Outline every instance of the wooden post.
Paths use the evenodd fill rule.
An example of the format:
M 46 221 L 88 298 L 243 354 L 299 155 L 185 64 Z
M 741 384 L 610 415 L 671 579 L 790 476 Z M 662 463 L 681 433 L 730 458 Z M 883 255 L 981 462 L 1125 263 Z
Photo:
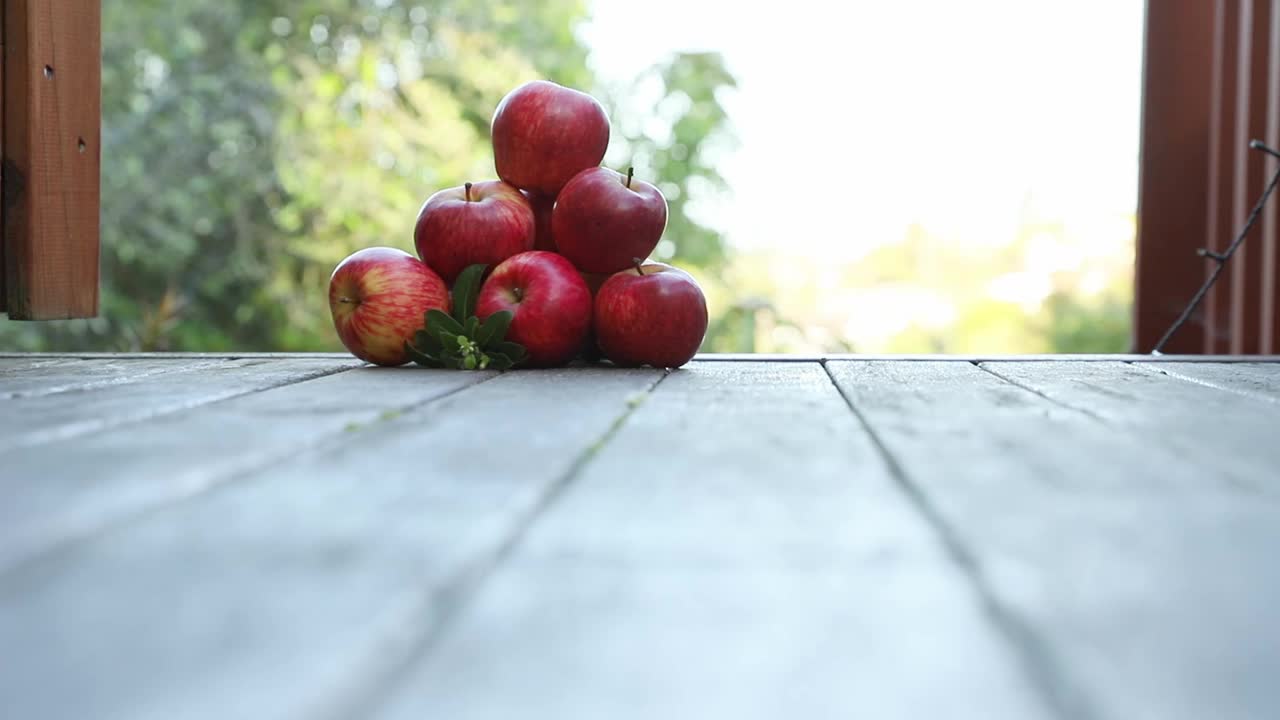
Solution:
M 1253 138 L 1280 146 L 1280 0 L 1171 0 L 1148 3 L 1135 311 L 1137 350 L 1148 350 L 1216 265 L 1212 260 L 1194 260 L 1198 247 L 1222 253 L 1236 237 L 1275 167 L 1275 160 L 1247 147 Z M 1272 354 L 1280 348 L 1280 218 L 1275 197 L 1258 224 L 1236 253 L 1201 307 L 1165 351 L 1188 353 Z
M 1264 169 L 1270 166 L 1269 157 L 1248 148 L 1249 141 L 1256 138 L 1275 142 L 1266 136 L 1268 94 L 1267 71 L 1271 0 L 1240 0 L 1239 29 L 1237 37 L 1235 119 L 1234 178 L 1231 216 L 1236 232 L 1243 226 L 1250 211 L 1265 187 Z M 1266 240 L 1264 223 L 1258 226 L 1252 237 L 1242 244 L 1231 261 L 1229 295 L 1232 310 L 1230 320 L 1230 354 L 1257 354 L 1261 352 L 1262 304 L 1275 301 L 1262 295 L 1263 265 Z
M 1214 3 L 1195 0 L 1148 2 L 1147 7 L 1138 206 L 1138 226 L 1135 286 L 1135 350 L 1148 352 L 1181 312 L 1204 278 L 1204 262 L 1197 259 L 1196 250 L 1204 245 L 1207 220 L 1211 105 L 1215 17 Z M 1167 352 L 1201 353 L 1205 337 L 1203 317 L 1194 317 L 1167 348 Z
M 4 292 L 10 318 L 34 320 L 92 316 L 97 313 L 99 284 L 99 196 L 101 59 L 100 40 L 101 0 L 3 0 L 3 186 Z

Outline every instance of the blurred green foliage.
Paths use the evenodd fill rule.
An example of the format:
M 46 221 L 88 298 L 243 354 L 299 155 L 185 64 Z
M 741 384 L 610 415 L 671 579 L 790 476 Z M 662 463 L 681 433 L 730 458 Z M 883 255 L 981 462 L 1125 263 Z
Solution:
M 335 263 L 358 248 L 385 244 L 412 251 L 412 225 L 421 202 L 435 190 L 494 176 L 488 133 L 492 110 L 508 89 L 538 76 L 592 92 L 609 108 L 614 133 L 604 163 L 658 184 L 669 201 L 668 230 L 653 255 L 693 270 L 708 292 L 713 317 L 704 350 L 743 352 L 852 352 L 861 322 L 913 303 L 945 321 L 911 322 L 872 349 L 908 352 L 1108 352 L 1128 349 L 1130 265 L 1109 267 L 1105 292 L 1083 293 L 1081 274 L 1054 276 L 1052 292 L 1033 309 L 991 296 L 989 281 L 1025 268 L 1033 233 L 1061 236 L 1062 227 L 1026 225 L 1014 243 L 975 254 L 914 226 L 901 238 L 844 267 L 809 265 L 784 253 L 730 255 L 718 230 L 699 218 L 699 206 L 717 200 L 728 188 L 718 169 L 735 141 L 722 98 L 737 84 L 717 53 L 685 53 L 662 59 L 630 82 L 607 87 L 596 81 L 575 28 L 587 17 L 586 0 L 134 0 L 103 3 L 102 314 L 96 319 L 39 323 L 0 322 L 0 348 L 24 350 L 339 350 L 326 303 L 327 280 Z M 780 283 L 783 267 L 807 281 Z
M 135 0 L 103 3 L 102 314 L 93 320 L 0 324 L 0 346 L 26 350 L 339 350 L 326 307 L 327 276 L 341 257 L 361 247 L 381 244 L 412 250 L 412 225 L 421 202 L 435 190 L 494 175 L 487 126 L 501 96 L 522 81 L 542 77 L 598 94 L 610 108 L 615 134 L 607 161 L 617 166 L 635 164 L 639 176 L 658 182 L 670 198 L 670 229 L 661 256 L 713 271 L 726 259 L 720 235 L 687 215 L 689 201 L 724 188 L 713 157 L 727 130 L 727 119 L 716 93 L 734 83 L 717 54 L 682 54 L 661 61 L 631 89 L 598 89 L 574 27 L 587 16 L 582 0 L 498 1 L 490 0 Z

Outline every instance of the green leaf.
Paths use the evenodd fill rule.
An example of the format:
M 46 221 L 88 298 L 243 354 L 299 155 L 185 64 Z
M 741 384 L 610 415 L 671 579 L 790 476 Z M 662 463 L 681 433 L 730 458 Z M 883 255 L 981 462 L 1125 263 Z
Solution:
M 488 365 L 488 369 L 497 370 L 501 371 L 510 369 L 514 364 L 512 360 L 504 354 L 495 352 L 491 352 L 486 354 L 489 360 Z
M 501 310 L 492 314 L 484 321 L 475 337 L 478 344 L 482 347 L 488 347 L 503 340 L 513 318 L 513 312 L 506 310 Z
M 433 353 L 423 351 L 417 348 L 413 344 L 406 343 L 405 348 L 408 355 L 415 363 L 423 366 L 436 368 L 441 366 L 441 362 L 437 356 Z
M 513 342 L 505 341 L 494 344 L 490 352 L 491 355 L 496 352 L 507 356 L 511 359 L 513 363 L 518 363 L 527 359 L 527 351 L 523 346 Z
M 480 326 L 480 320 L 475 316 L 473 315 L 465 319 L 464 326 L 464 330 L 467 337 L 472 338 L 476 338 L 478 330 Z
M 453 317 L 460 323 L 464 323 L 475 314 L 476 302 L 481 286 L 481 280 L 487 266 L 482 264 L 473 264 L 464 269 L 456 279 L 453 291 Z
M 423 329 L 415 332 L 413 339 L 412 346 L 424 353 L 432 355 L 437 355 L 444 347 L 437 336 Z
M 446 343 L 447 339 L 440 333 L 455 336 L 464 334 L 464 328 L 457 320 L 442 311 L 436 309 L 432 309 L 427 312 L 427 323 L 426 327 L 428 332 L 433 333 L 440 339 L 442 343 Z

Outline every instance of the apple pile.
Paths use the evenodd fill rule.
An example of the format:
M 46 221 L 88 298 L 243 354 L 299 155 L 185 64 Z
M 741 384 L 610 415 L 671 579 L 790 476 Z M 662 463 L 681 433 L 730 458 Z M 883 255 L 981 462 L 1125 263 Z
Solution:
M 329 284 L 330 307 L 339 339 L 355 356 L 375 364 L 393 366 L 413 361 L 425 366 L 469 369 L 554 366 L 599 354 L 620 366 L 680 367 L 691 359 L 702 342 L 709 321 L 704 294 L 690 274 L 663 263 L 645 260 L 660 241 L 667 222 L 667 202 L 657 187 L 636 177 L 601 166 L 611 131 L 604 107 L 588 94 L 545 81 L 533 81 L 514 89 L 498 104 L 491 126 L 496 172 L 500 178 L 437 191 L 421 207 L 413 232 L 418 258 L 390 247 L 367 248 L 350 255 L 335 268 Z

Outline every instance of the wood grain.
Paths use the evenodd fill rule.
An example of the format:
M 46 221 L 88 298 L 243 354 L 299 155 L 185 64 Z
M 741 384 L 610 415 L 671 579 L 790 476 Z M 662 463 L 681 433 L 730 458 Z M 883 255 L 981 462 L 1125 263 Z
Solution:
M 1167 453 L 1201 472 L 1200 488 L 1230 487 L 1253 492 L 1276 493 L 1280 488 L 1272 482 L 1280 465 L 1280 444 L 1274 443 L 1275 429 L 1280 423 L 1280 407 L 1256 398 L 1243 398 L 1211 387 L 1185 382 L 1122 363 L 1033 363 L 1003 362 L 983 365 L 999 375 L 1062 403 L 1095 415 L 1114 427 L 1131 445 L 1145 453 Z
M 1243 362 L 1206 364 L 1196 363 L 1166 363 L 1154 364 L 1140 363 L 1140 367 L 1176 378 L 1231 392 L 1267 399 L 1276 402 L 1280 402 L 1280 368 L 1273 364 L 1263 364 Z
M 91 387 L 81 392 L 67 392 L 47 396 L 21 397 L 4 400 L 4 412 L 0 414 L 0 457 L 8 450 L 68 439 L 186 410 L 202 405 L 361 366 L 361 361 L 348 357 L 329 360 L 226 360 L 207 367 L 203 364 L 190 364 L 174 372 L 159 373 L 149 378 L 143 387 L 122 383 Z
M 1064 406 L 1076 404 L 1065 387 L 1042 379 L 1070 375 L 1071 368 L 1029 363 L 1020 377 L 1055 400 L 1008 384 L 993 375 L 952 363 L 871 364 L 830 364 L 832 372 L 895 462 L 904 483 L 920 497 L 920 507 L 957 543 L 1003 613 L 1029 642 L 1058 687 L 1060 717 L 1189 720 L 1207 717 L 1247 719 L 1269 716 L 1280 700 L 1274 678 L 1280 670 L 1280 624 L 1275 621 L 1274 602 L 1280 594 L 1280 503 L 1237 490 L 1214 475 L 1161 451 L 1162 445 Z M 1127 376 L 1123 367 L 1087 364 L 1100 390 L 1075 382 L 1083 406 L 1094 406 L 1110 420 L 1120 402 L 1136 404 L 1137 386 L 1120 391 L 1107 375 Z M 1204 393 L 1215 393 L 1239 405 L 1250 400 L 1184 383 L 1194 390 L 1148 412 L 1165 416 L 1202 414 Z M 1156 382 L 1143 391 L 1151 395 L 1178 382 L 1148 374 Z M 1276 482 L 1275 473 L 1268 469 L 1256 480 Z
M 224 719 L 230 717 L 327 719 L 367 716 L 363 710 L 401 663 L 446 622 L 562 483 L 570 481 L 578 461 L 661 375 L 658 371 L 584 369 L 511 373 L 347 436 L 341 441 L 251 474 L 219 490 L 138 519 L 0 581 L 0 630 L 5 656 L 23 658 L 0 671 L 0 716 L 18 718 L 120 720 L 142 718 Z M 166 476 L 149 471 L 150 480 L 164 484 Z M 372 398 L 395 401 L 389 391 Z
M 211 355 L 94 357 L 0 356 L 0 595 L 0 718 L 358 718 L 940 717 L 1168 720 L 1268 718 L 1279 704 L 1280 478 L 1272 434 L 1280 408 L 1280 363 L 1057 361 L 976 364 L 948 359 L 755 362 L 716 358 L 674 373 L 597 367 L 486 375 L 361 367 L 348 356 Z
M 31 558 L 89 536 L 156 507 L 186 500 L 239 476 L 285 462 L 298 453 L 325 446 L 360 441 L 387 421 L 494 376 L 490 374 L 366 367 L 251 393 L 176 414 L 46 445 L 28 446 L 0 455 L 5 470 L 7 502 L 0 504 L 0 574 Z M 261 376 L 240 377 L 246 383 L 261 382 Z
M 7 372 L 0 365 L 0 401 L 84 391 L 108 386 L 140 383 L 156 375 L 174 372 L 195 372 L 227 365 L 230 361 L 219 357 L 180 363 L 162 360 L 120 361 L 103 360 L 99 361 L 65 361 L 60 364 L 14 369 Z
M 97 314 L 99 271 L 100 61 L 100 0 L 5 0 L 4 7 L 5 60 L 4 67 L 4 237 L 7 308 L 10 319 L 34 320 L 92 316 Z
M 1034 718 L 1047 716 L 1015 655 L 987 621 L 974 588 L 891 481 L 871 444 L 818 363 L 696 363 L 668 378 L 594 458 L 562 500 L 549 510 L 446 635 L 397 686 L 378 718 L 813 718 L 864 717 Z

